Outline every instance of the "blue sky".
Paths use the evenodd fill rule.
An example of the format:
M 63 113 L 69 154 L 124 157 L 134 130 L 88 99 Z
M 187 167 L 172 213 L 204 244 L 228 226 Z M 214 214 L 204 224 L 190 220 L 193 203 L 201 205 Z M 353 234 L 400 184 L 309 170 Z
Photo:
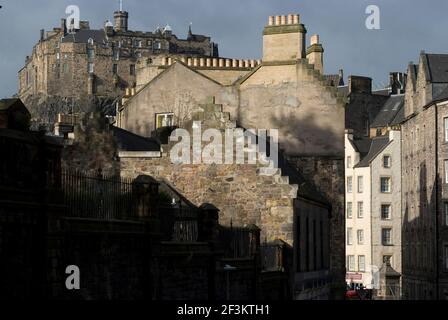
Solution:
M 413 0 L 235 0 L 218 1 L 214 0 L 123 0 L 124 9 L 130 12 L 130 29 L 147 31 L 154 30 L 158 25 L 163 26 L 169 23 L 178 37 L 185 37 L 190 22 L 193 22 L 193 32 L 210 35 L 219 45 L 221 55 L 226 57 L 245 58 L 261 58 L 262 46 L 262 31 L 269 15 L 299 13 L 308 30 L 308 36 L 318 33 L 325 49 L 325 73 L 336 73 L 340 68 L 344 69 L 345 75 L 355 74 L 373 77 L 376 87 L 387 82 L 389 71 L 405 71 L 408 61 L 417 61 L 420 50 L 429 52 L 448 53 L 448 20 L 446 16 L 448 9 L 448 0 L 417 1 Z M 0 0 L 0 47 L 0 98 L 10 96 L 17 92 L 17 71 L 23 66 L 26 56 L 30 54 L 33 46 L 39 38 L 39 30 L 43 28 L 49 30 L 59 25 L 61 18 L 65 16 L 65 7 L 74 4 L 80 7 L 82 20 L 89 20 L 92 28 L 100 28 L 106 19 L 112 20 L 113 13 L 118 7 L 118 0 Z M 369 30 L 365 27 L 366 7 L 371 4 L 379 6 L 381 13 L 381 30 Z

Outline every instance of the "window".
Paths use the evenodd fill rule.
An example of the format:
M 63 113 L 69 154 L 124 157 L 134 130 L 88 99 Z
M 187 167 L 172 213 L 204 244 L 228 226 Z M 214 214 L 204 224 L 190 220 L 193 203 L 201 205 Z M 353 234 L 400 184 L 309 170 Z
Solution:
M 118 61 L 120 58 L 120 50 L 118 49 L 114 49 L 113 54 L 113 60 Z
M 350 255 L 348 256 L 347 257 L 347 266 L 349 271 L 355 271 L 355 257 L 354 255 Z
M 364 243 L 364 230 L 357 230 L 357 241 L 359 245 L 363 245 Z
M 446 160 L 444 161 L 445 173 L 445 183 L 448 183 L 448 160 Z
M 448 142 L 448 117 L 444 118 L 444 130 L 445 142 Z
M 154 43 L 154 48 L 158 50 L 159 50 L 163 47 L 162 46 L 161 42 L 157 41 Z
M 363 176 L 358 176 L 357 179 L 357 183 L 358 193 L 363 193 Z
M 347 245 L 352 245 L 353 243 L 353 241 L 352 228 L 347 228 Z
M 89 73 L 93 73 L 94 71 L 94 64 L 92 63 L 88 63 L 88 71 Z
M 64 63 L 63 66 L 63 73 L 65 74 L 69 73 L 69 67 L 67 63 Z
M 357 213 L 357 217 L 361 219 L 362 217 L 363 219 L 364 213 L 363 202 L 358 202 Z
M 381 182 L 380 180 L 381 188 L 381 193 L 390 193 L 391 191 L 391 178 L 389 177 L 381 177 Z
M 113 74 L 117 74 L 118 72 L 118 64 L 113 64 L 113 71 L 112 69 L 113 73 Z
M 352 193 L 352 185 L 353 181 L 351 180 L 353 180 L 351 176 L 349 177 L 347 177 L 347 193 Z
M 88 42 L 89 45 L 93 45 L 94 43 L 94 41 L 91 37 L 90 39 L 89 37 Z
M 141 48 L 142 46 L 142 41 L 140 40 L 135 40 L 134 45 L 136 47 L 137 47 Z
M 444 202 L 444 212 L 445 222 L 445 226 L 448 226 L 448 202 Z
M 390 220 L 391 218 L 391 205 L 389 204 L 382 204 L 381 207 L 381 219 L 384 220 Z
M 352 219 L 353 214 L 352 213 L 352 202 L 347 202 L 347 217 L 348 219 Z
M 58 51 L 56 54 L 56 59 L 59 60 L 60 60 L 60 54 Z
M 358 271 L 361 272 L 365 272 L 365 257 L 364 255 L 360 255 L 359 257 L 358 255 Z
M 156 117 L 156 129 L 164 127 L 170 127 L 174 125 L 174 114 L 172 113 L 164 113 L 162 114 L 157 114 Z
M 386 228 L 382 229 L 382 244 L 386 246 L 391 245 L 392 245 L 392 229 L 390 228 Z
M 445 271 L 448 271 L 448 245 L 444 245 L 444 263 Z
M 94 49 L 90 48 L 89 49 L 88 47 L 87 52 L 88 59 L 93 59 L 95 55 Z
M 390 168 L 391 166 L 391 156 L 385 155 L 383 158 L 383 167 L 386 168 Z
M 384 255 L 383 258 L 383 263 L 385 264 L 389 264 L 390 266 L 392 259 L 392 255 Z
M 130 65 L 130 75 L 133 76 L 135 75 L 135 65 Z
M 352 158 L 353 157 L 349 156 L 347 158 L 347 168 L 351 168 L 352 166 Z
M 147 42 L 147 46 L 150 47 L 152 47 L 152 40 L 148 40 Z

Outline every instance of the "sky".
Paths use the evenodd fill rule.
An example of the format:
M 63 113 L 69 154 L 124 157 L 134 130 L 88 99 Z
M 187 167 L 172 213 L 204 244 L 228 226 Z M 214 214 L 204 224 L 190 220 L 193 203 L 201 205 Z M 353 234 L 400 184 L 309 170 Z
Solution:
M 339 69 L 343 69 L 345 75 L 361 75 L 373 78 L 374 87 L 380 87 L 387 83 L 389 71 L 405 71 L 409 61 L 418 62 L 419 53 L 423 50 L 434 53 L 448 53 L 448 20 L 446 16 L 448 9 L 448 1 L 444 0 L 417 1 L 413 0 L 220 0 L 123 0 L 123 9 L 129 12 L 129 29 L 139 31 L 152 31 L 158 26 L 169 24 L 178 38 L 185 38 L 190 22 L 194 33 L 210 35 L 213 41 L 219 44 L 220 55 L 227 58 L 260 59 L 262 54 L 262 32 L 270 15 L 286 15 L 292 13 L 299 13 L 308 31 L 308 37 L 318 33 L 325 50 L 324 56 L 325 74 L 337 73 Z M 0 98 L 9 97 L 17 92 L 18 77 L 17 72 L 23 67 L 26 56 L 31 54 L 33 47 L 39 39 L 40 29 L 50 30 L 60 25 L 60 19 L 67 16 L 64 11 L 68 5 L 76 5 L 80 8 L 81 20 L 89 20 L 91 28 L 100 29 L 106 19 L 113 20 L 113 12 L 118 9 L 119 1 L 115 0 L 0 0 L 0 50 Z M 368 30 L 364 23 L 368 17 L 365 9 L 370 5 L 376 5 L 380 10 L 380 30 Z

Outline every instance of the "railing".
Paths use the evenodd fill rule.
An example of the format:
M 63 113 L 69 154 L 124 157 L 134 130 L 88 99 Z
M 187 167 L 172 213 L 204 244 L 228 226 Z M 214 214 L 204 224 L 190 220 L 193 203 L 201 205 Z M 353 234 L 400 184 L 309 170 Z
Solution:
M 246 227 L 234 227 L 231 225 L 230 227 L 226 227 L 220 226 L 218 236 L 223 248 L 225 258 L 251 258 L 255 256 L 258 252 L 259 246 L 259 236 L 260 230 L 256 226 Z
M 161 205 L 159 208 L 159 216 L 161 221 L 162 229 L 164 236 L 164 240 L 171 241 L 190 242 L 194 242 L 198 240 L 198 211 L 199 209 L 191 207 L 183 206 Z
M 137 220 L 137 213 L 133 185 L 132 180 L 118 177 L 109 177 L 99 173 L 95 175 L 84 174 L 77 171 L 64 171 L 62 174 L 62 187 L 63 201 L 67 208 L 67 216 L 72 217 L 88 218 L 102 220 Z

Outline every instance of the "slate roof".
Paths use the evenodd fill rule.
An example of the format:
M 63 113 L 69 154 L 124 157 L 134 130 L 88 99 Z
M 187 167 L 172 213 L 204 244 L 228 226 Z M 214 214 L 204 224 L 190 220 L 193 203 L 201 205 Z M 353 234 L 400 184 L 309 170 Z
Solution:
M 354 140 L 349 139 L 350 142 L 355 150 L 360 153 L 361 158 L 367 155 L 370 149 L 371 141 L 371 139 L 367 138 L 363 138 L 361 139 L 352 139 Z
M 448 54 L 425 54 L 425 58 L 423 62 L 425 63 L 426 67 L 426 73 L 427 79 L 433 83 L 448 83 Z
M 68 34 L 62 38 L 61 42 L 64 43 L 88 43 L 88 41 L 91 37 L 93 39 L 95 43 L 102 43 L 106 42 L 107 39 L 104 30 L 94 30 L 82 29 L 72 33 Z
M 367 167 L 369 166 L 371 161 L 389 144 L 390 140 L 388 134 L 387 136 L 383 136 L 372 138 L 370 148 L 368 153 L 354 168 Z
M 13 99 L 1 99 L 0 102 L 0 110 L 6 110 L 8 109 L 16 103 L 20 101 L 20 100 L 16 98 L 11 98 Z
M 404 95 L 392 95 L 386 102 L 380 110 L 376 117 L 371 125 L 372 128 L 385 127 L 396 124 L 401 123 L 404 119 Z
M 155 140 L 150 138 L 143 137 L 122 129 L 114 126 L 110 126 L 111 130 L 119 145 L 119 149 L 122 151 L 140 151 L 144 152 L 153 151 L 160 151 L 160 147 L 159 143 Z

